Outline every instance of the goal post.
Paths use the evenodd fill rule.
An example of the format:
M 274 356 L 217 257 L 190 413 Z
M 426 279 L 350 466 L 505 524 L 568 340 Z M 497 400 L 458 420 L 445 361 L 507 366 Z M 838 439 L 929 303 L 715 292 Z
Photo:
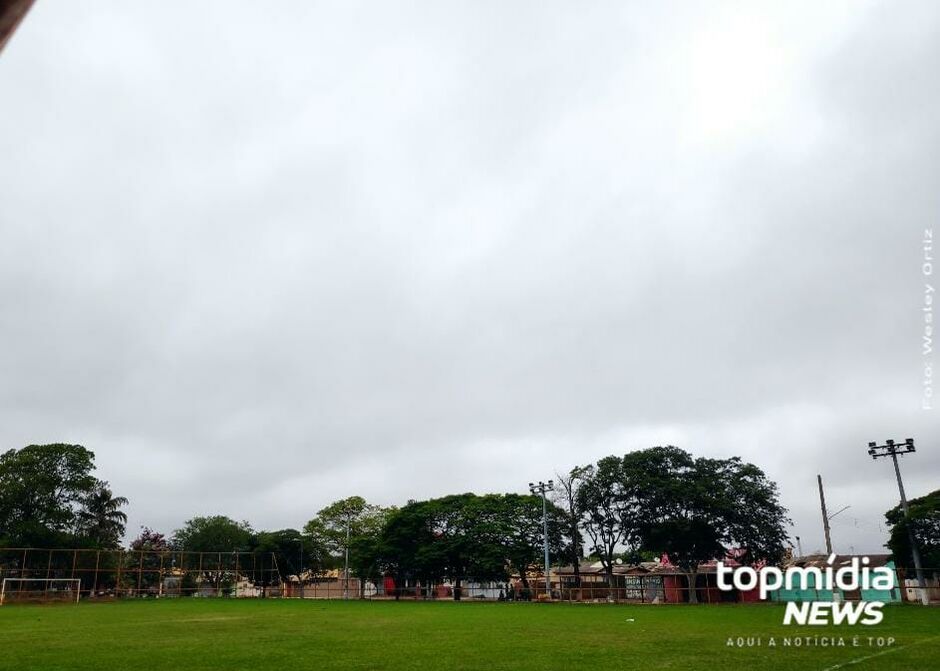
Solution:
M 58 601 L 78 603 L 81 589 L 81 578 L 4 578 L 0 587 L 0 606 L 8 603 L 21 602 L 41 602 Z

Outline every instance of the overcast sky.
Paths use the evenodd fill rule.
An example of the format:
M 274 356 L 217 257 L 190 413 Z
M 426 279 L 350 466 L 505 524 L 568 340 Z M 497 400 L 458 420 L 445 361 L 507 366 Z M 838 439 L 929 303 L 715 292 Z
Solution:
M 226 514 L 262 528 L 299 527 L 329 501 L 355 493 L 382 505 L 457 492 L 525 492 L 527 483 L 605 456 L 672 443 L 697 455 L 745 457 L 778 482 L 806 552 L 824 548 L 815 477 L 822 473 L 831 510 L 852 506 L 832 521 L 835 550 L 881 552 L 883 512 L 899 500 L 891 463 L 866 456 L 868 440 L 916 438 L 919 452 L 901 461 L 909 497 L 940 487 L 940 420 L 923 408 L 923 230 L 940 231 L 940 5 L 934 2 L 493 3 L 135 2 L 39 0 L 0 56 L 0 450 L 53 441 L 81 443 L 96 453 L 99 474 L 130 499 L 128 534 L 145 524 L 168 533 L 194 514 Z

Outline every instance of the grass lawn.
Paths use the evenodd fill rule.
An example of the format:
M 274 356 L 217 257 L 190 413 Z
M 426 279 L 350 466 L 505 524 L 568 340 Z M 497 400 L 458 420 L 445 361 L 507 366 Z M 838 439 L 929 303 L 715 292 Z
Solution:
M 631 669 L 825 669 L 866 657 L 851 669 L 940 669 L 940 609 L 915 606 L 887 606 L 883 623 L 876 626 L 782 627 L 783 608 L 775 605 L 659 606 L 422 602 L 378 602 L 295 600 L 218 600 L 189 598 L 157 601 L 5 606 L 0 609 L 0 669 L 171 669 L 175 671 L 205 669 L 297 670 L 302 669 L 478 670 Z M 784 646 L 784 637 L 842 637 L 846 647 Z M 728 637 L 759 637 L 761 646 L 737 648 L 727 646 Z M 897 639 L 892 647 L 869 646 L 868 636 Z M 860 646 L 852 647 L 857 634 Z M 777 647 L 768 646 L 773 636 Z

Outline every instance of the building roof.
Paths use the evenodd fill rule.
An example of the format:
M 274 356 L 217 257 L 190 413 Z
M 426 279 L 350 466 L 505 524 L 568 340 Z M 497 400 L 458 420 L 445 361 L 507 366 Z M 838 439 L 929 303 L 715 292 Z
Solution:
M 837 569 L 843 566 L 848 566 L 853 558 L 858 558 L 860 562 L 863 557 L 867 557 L 870 560 L 868 566 L 873 568 L 877 567 L 886 566 L 891 560 L 891 554 L 867 554 L 865 555 L 853 554 L 847 555 L 837 555 L 833 563 L 831 564 L 833 569 Z M 831 565 L 827 562 L 829 556 L 825 554 L 813 554 L 802 557 L 794 557 L 787 566 L 812 567 L 824 568 Z

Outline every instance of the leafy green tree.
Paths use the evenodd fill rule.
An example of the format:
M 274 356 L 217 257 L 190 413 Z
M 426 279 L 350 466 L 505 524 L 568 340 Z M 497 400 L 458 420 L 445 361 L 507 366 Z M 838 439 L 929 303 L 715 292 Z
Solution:
M 174 549 L 196 554 L 183 555 L 183 568 L 190 572 L 197 571 L 203 580 L 218 589 L 230 584 L 235 578 L 234 563 L 234 553 L 248 551 L 252 548 L 253 531 L 248 522 L 238 522 L 222 515 L 203 517 L 195 517 L 187 521 L 182 528 L 176 530 L 173 535 L 172 542 Z
M 494 528 L 492 534 L 484 534 L 483 540 L 488 540 L 487 551 L 496 555 L 506 568 L 519 574 L 524 587 L 530 588 L 527 572 L 534 568 L 544 571 L 544 534 L 541 496 L 531 495 L 507 494 L 481 497 L 481 502 L 495 512 L 493 516 Z M 569 545 L 566 541 L 565 535 L 568 519 L 564 511 L 549 501 L 547 508 L 549 547 L 551 557 L 560 557 L 568 553 Z
M 27 546 L 50 547 L 74 544 L 78 513 L 89 496 L 99 484 L 92 474 L 94 463 L 94 453 L 79 445 L 61 444 L 30 445 L 19 450 L 10 450 L 0 456 L 0 543 L 9 546 Z
M 360 578 L 360 590 L 364 589 L 364 580 L 378 577 L 376 542 L 384 526 L 390 511 L 377 505 L 369 504 L 362 496 L 352 496 L 332 503 L 321 510 L 304 527 L 305 537 L 322 552 L 323 564 L 344 568 L 347 552 L 351 571 Z
M 622 459 L 611 456 L 599 460 L 596 466 L 585 467 L 581 472 L 582 480 L 575 499 L 577 509 L 581 512 L 582 527 L 591 542 L 591 551 L 598 556 L 604 568 L 608 586 L 613 586 L 613 568 L 617 553 L 633 532 L 633 525 L 636 513 L 625 491 Z
M 418 579 L 429 585 L 449 578 L 454 586 L 454 600 L 461 600 L 462 584 L 467 578 L 489 579 L 494 570 L 492 555 L 485 552 L 479 535 L 480 507 L 473 505 L 477 497 L 472 494 L 460 494 L 425 501 L 411 502 L 391 515 L 380 543 L 384 555 L 383 559 L 388 568 L 395 572 L 398 581 L 408 578 Z
M 120 540 L 124 533 L 127 515 L 120 509 L 128 504 L 127 498 L 121 496 L 115 497 L 106 481 L 98 481 L 92 490 L 83 497 L 82 502 L 83 507 L 79 512 L 77 518 L 78 534 L 92 542 L 94 547 L 110 549 L 115 549 L 119 547 Z
M 222 552 L 245 551 L 250 550 L 253 531 L 248 521 L 238 522 L 226 516 L 216 515 L 212 516 L 190 518 L 184 523 L 183 527 L 175 531 L 172 538 L 172 544 L 176 549 L 191 552 Z
M 914 565 L 908 532 L 912 532 L 917 543 L 923 565 L 928 573 L 940 574 L 940 490 L 936 490 L 926 495 L 909 501 L 909 513 L 906 518 L 900 505 L 893 508 L 885 514 L 890 530 L 890 537 L 886 546 L 891 550 L 893 558 L 897 565 L 913 575 Z
M 699 564 L 710 560 L 722 558 L 730 548 L 737 547 L 746 551 L 742 561 L 753 562 L 758 560 L 779 561 L 783 555 L 786 538 L 786 511 L 779 503 L 776 485 L 767 479 L 761 470 L 736 458 L 724 460 L 695 458 L 679 448 L 668 446 L 628 453 L 623 460 L 623 491 L 630 508 L 636 512 L 627 538 L 637 550 L 664 553 L 689 577 L 689 602 L 697 602 L 695 588 Z
M 257 552 L 272 553 L 280 571 L 296 575 L 304 579 L 323 570 L 325 549 L 316 539 L 293 528 L 289 528 L 273 531 L 262 531 L 257 533 L 254 539 L 252 551 Z
M 430 514 L 428 510 L 428 502 L 410 501 L 404 506 L 391 512 L 382 530 L 373 547 L 375 560 L 379 570 L 392 575 L 399 586 L 409 579 L 418 580 L 424 583 L 433 582 L 443 577 L 443 570 L 440 566 L 430 563 L 421 550 L 435 543 L 435 537 L 431 529 Z M 395 594 L 396 600 L 400 595 L 397 590 Z
M 377 564 L 395 575 L 397 583 L 410 578 L 428 585 L 447 579 L 454 585 L 454 600 L 461 600 L 463 584 L 468 580 L 485 581 L 506 579 L 511 571 L 517 570 L 527 586 L 527 569 L 542 565 L 542 510 L 540 497 L 514 494 L 479 496 L 469 493 L 422 501 L 412 501 L 402 508 L 391 513 L 376 544 Z M 563 512 L 551 504 L 549 534 L 551 551 L 557 555 L 565 551 Z

